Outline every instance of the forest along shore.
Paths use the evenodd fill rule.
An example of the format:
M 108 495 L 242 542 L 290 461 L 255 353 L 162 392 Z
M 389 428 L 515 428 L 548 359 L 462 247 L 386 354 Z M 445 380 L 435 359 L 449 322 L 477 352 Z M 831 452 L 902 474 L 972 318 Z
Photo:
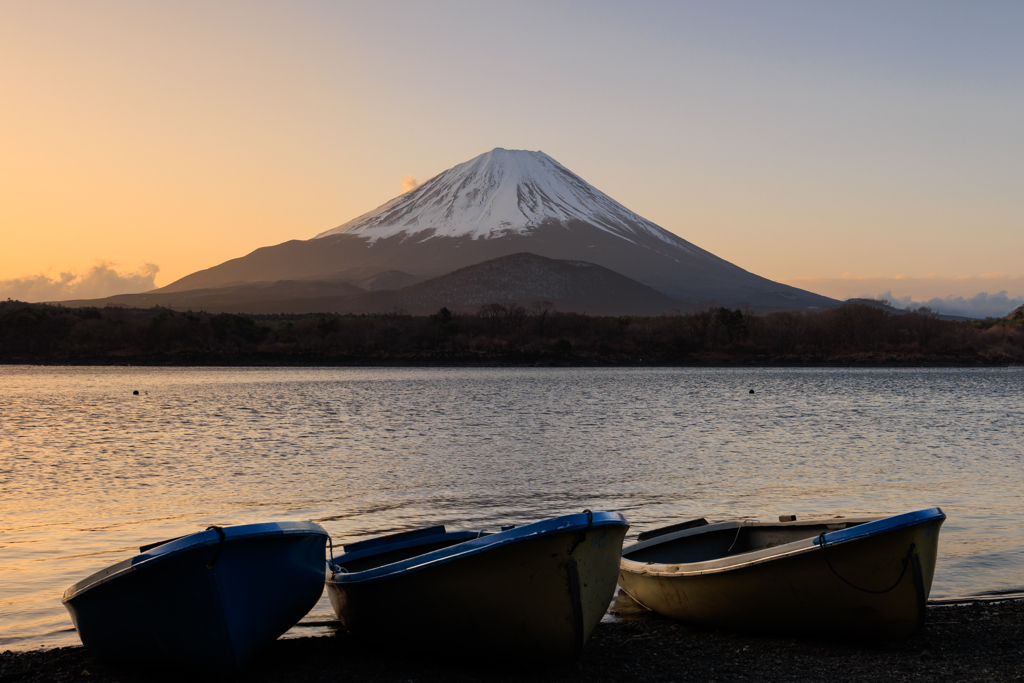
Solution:
M 0 364 L 150 365 L 157 366 L 510 366 L 727 365 L 995 366 L 1024 365 L 1024 314 L 984 320 L 946 320 L 927 310 L 901 312 L 876 302 L 858 302 L 816 312 L 783 311 L 763 314 L 708 305 L 654 317 L 638 316 L 602 317 L 554 310 L 540 301 L 527 306 L 490 304 L 473 311 L 453 312 L 444 307 L 434 314 L 415 316 L 396 311 L 373 315 L 304 314 L 256 315 L 173 311 L 169 309 L 77 308 L 0 301 Z
M 524 668 L 504 658 L 460 651 L 458 642 L 445 651 L 426 655 L 402 653 L 392 643 L 378 650 L 341 633 L 332 636 L 278 640 L 236 677 L 216 677 L 256 683 L 264 681 L 430 682 L 487 681 L 686 681 L 920 681 L 1024 681 L 1024 600 L 929 607 L 926 626 L 918 635 L 901 642 L 861 642 L 850 640 L 759 636 L 702 630 L 656 616 L 599 624 L 576 665 Z M 87 681 L 91 683 L 179 681 L 182 674 L 155 669 L 125 667 L 98 661 L 82 647 L 0 654 L 0 681 Z

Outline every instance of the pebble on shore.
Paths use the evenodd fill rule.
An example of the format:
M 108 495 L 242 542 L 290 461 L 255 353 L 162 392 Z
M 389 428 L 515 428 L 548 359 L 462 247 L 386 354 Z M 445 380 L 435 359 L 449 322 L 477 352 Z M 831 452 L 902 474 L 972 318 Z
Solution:
M 453 642 L 451 648 L 433 655 L 401 654 L 392 644 L 375 650 L 343 633 L 322 637 L 297 638 L 276 641 L 238 676 L 247 683 L 343 681 L 353 683 L 414 683 L 490 681 L 498 682 L 667 681 L 826 681 L 830 683 L 888 681 L 1024 681 L 1024 600 L 928 607 L 928 619 L 923 632 L 901 643 L 760 636 L 702 630 L 656 616 L 600 623 L 578 663 L 568 666 L 524 668 L 519 663 L 479 652 L 472 659 Z M 87 681 L 91 683 L 137 683 L 181 680 L 181 674 L 160 669 L 131 668 L 99 661 L 80 646 L 41 651 L 5 652 L 0 655 L 0 681 Z

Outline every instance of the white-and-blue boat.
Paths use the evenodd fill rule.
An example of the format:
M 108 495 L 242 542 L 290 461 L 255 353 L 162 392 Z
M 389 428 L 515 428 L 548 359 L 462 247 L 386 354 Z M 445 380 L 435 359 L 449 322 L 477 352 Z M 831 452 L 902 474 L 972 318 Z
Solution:
M 442 525 L 346 545 L 327 581 L 328 594 L 339 620 L 354 636 L 407 649 L 434 649 L 457 645 L 460 652 L 525 660 L 571 661 L 579 657 L 583 646 L 606 611 L 615 590 L 622 541 L 629 525 L 620 513 L 586 511 L 516 527 L 502 527 L 500 531 L 446 531 Z
M 255 653 L 289 629 L 309 611 L 321 596 L 324 586 L 327 533 L 319 524 L 302 522 L 278 522 L 211 528 L 199 533 L 140 548 L 141 554 L 113 565 L 66 589 L 63 599 L 84 645 L 98 656 L 115 660 L 203 670 L 231 671 L 245 664 Z
M 938 507 L 884 517 L 834 517 L 799 519 L 792 515 L 781 516 L 779 522 L 744 520 L 709 523 L 702 518 L 639 534 L 638 543 L 623 549 L 619 582 L 624 592 L 638 603 L 665 616 L 706 627 L 772 633 L 809 633 L 892 639 L 907 638 L 922 629 L 937 558 L 939 530 L 946 516 Z

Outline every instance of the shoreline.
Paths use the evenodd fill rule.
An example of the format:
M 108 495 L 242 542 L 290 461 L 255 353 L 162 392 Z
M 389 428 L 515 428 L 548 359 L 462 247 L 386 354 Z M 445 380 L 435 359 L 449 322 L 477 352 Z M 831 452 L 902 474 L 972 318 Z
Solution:
M 328 358 L 321 359 L 276 357 L 189 357 L 185 358 L 136 356 L 62 359 L 18 359 L 0 358 L 0 367 L 135 367 L 212 368 L 322 368 L 327 367 L 350 368 L 533 368 L 555 369 L 572 368 L 881 368 L 957 368 L 970 369 L 1024 367 L 1023 363 L 982 360 L 971 362 L 948 359 L 913 359 L 907 358 L 871 359 L 798 360 L 783 358 L 769 360 L 733 359 L 695 360 L 689 361 L 588 359 L 553 361 L 491 359 L 415 358 L 380 358 L 362 357 L 346 359 Z
M 527 667 L 482 653 L 463 653 L 455 642 L 447 651 L 421 655 L 399 651 L 395 646 L 373 646 L 342 633 L 318 637 L 299 637 L 276 641 L 235 676 L 215 676 L 216 680 L 275 681 L 346 681 L 375 683 L 389 681 L 424 683 L 459 681 L 621 681 L 625 678 L 647 681 L 882 681 L 1024 681 L 1024 600 L 1016 599 L 929 606 L 926 624 L 920 633 L 904 641 L 888 642 L 749 634 L 702 630 L 655 615 L 599 623 L 577 664 Z M 0 653 L 0 682 L 86 680 L 90 683 L 135 683 L 180 680 L 182 673 L 111 664 L 95 659 L 82 647 Z
M 597 367 L 638 366 L 669 367 L 766 366 L 967 367 L 1024 365 L 1024 320 L 1001 318 L 965 321 L 943 320 L 924 312 L 895 313 L 858 301 L 819 311 L 789 311 L 761 315 L 721 307 L 684 314 L 649 316 L 599 316 L 568 312 L 530 312 L 518 306 L 481 309 L 479 313 L 453 315 L 446 307 L 429 316 L 394 312 L 368 315 L 345 315 L 333 313 L 279 314 L 240 314 L 173 311 L 169 309 L 69 308 L 0 301 L 0 363 L 207 366 L 496 366 Z

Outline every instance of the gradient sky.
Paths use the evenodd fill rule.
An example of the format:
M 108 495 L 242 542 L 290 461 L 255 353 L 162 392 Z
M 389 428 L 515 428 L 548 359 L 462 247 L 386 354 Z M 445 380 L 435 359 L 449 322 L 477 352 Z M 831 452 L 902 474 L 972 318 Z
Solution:
M 923 299 L 1005 291 L 1024 298 L 1024 3 L 881 2 L 521 3 L 172 2 L 32 2 L 0 3 L 0 280 L 103 271 L 154 281 L 158 286 L 269 244 L 312 237 L 394 198 L 408 175 L 421 181 L 494 147 L 542 150 L 632 210 L 705 249 L 761 275 L 839 297 L 880 294 Z

